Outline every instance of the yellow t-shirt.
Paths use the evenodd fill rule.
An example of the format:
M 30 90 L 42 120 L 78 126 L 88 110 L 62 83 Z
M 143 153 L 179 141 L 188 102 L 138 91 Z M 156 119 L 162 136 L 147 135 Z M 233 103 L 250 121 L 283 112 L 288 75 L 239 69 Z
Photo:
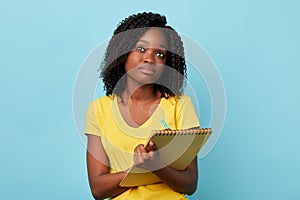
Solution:
M 93 101 L 88 107 L 85 133 L 95 135 L 101 137 L 102 143 L 109 160 L 110 166 L 110 173 L 126 170 L 133 165 L 133 149 L 139 144 L 144 144 L 149 136 L 152 130 L 156 129 L 165 129 L 160 119 L 164 119 L 171 129 L 184 129 L 199 126 L 199 124 L 192 102 L 189 97 L 185 96 L 178 98 L 172 97 L 168 99 L 162 98 L 159 104 L 149 119 L 143 124 L 137 128 L 130 127 L 124 120 L 118 106 L 117 98 L 106 96 Z M 187 199 L 185 195 L 174 191 L 162 182 L 157 184 L 153 184 L 135 187 L 128 190 L 113 199 L 120 200 L 129 199 L 127 200 L 154 199 L 158 200 L 173 199 Z

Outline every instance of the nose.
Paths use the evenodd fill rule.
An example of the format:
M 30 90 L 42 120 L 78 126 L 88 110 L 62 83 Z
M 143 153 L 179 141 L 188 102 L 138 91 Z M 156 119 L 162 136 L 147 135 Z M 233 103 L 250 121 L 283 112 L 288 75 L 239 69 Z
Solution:
M 155 62 L 154 53 L 152 50 L 149 50 L 144 53 L 143 61 L 146 63 L 154 63 Z

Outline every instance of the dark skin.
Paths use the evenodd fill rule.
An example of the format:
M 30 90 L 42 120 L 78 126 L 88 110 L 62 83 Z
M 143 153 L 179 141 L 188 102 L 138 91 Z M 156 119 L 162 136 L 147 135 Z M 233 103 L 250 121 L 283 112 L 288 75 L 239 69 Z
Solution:
M 152 83 L 156 81 L 163 72 L 164 65 L 166 61 L 165 54 L 166 50 L 164 48 L 168 46 L 164 35 L 157 29 L 151 28 L 140 39 L 137 44 L 137 48 L 130 53 L 125 64 L 125 68 L 127 75 L 127 80 L 126 87 L 122 95 L 122 100 L 118 96 L 119 108 L 121 113 L 128 126 L 135 127 L 140 126 L 149 119 L 160 101 L 161 95 L 159 91 L 155 91 Z M 133 161 L 135 166 L 141 167 L 150 170 L 166 184 L 176 192 L 187 194 L 191 194 L 195 192 L 197 185 L 198 176 L 197 161 L 196 157 L 184 170 L 177 170 L 165 165 L 160 159 L 159 154 L 153 142 L 150 142 L 147 151 L 143 144 L 137 145 L 134 149 Z M 99 136 L 88 135 L 88 140 L 87 163 L 89 181 L 93 196 L 97 199 L 103 199 L 109 197 L 117 196 L 129 188 L 119 186 L 119 184 L 126 174 L 126 171 L 114 173 L 109 173 L 109 161 Z
M 112 197 L 117 195 L 127 190 L 128 188 L 118 186 L 120 182 L 126 174 L 126 171 L 111 174 L 109 173 L 108 160 L 101 141 L 100 137 L 92 135 L 88 135 L 88 139 L 87 162 L 87 166 L 89 181 L 92 193 L 95 199 L 104 199 L 108 197 Z

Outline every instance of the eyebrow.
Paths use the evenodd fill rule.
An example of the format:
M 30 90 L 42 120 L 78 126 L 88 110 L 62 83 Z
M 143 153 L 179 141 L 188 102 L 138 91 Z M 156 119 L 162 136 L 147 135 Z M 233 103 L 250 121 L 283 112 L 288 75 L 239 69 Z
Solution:
M 159 44 L 159 48 L 160 47 L 166 50 L 167 50 L 167 47 L 165 45 L 161 44 Z M 142 42 L 148 44 L 149 44 L 149 42 L 145 40 L 138 40 L 138 42 Z

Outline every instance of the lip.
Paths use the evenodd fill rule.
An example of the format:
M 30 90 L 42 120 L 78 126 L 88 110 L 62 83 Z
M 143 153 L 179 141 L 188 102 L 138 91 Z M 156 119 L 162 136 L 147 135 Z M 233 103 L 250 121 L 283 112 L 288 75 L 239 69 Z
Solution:
M 146 75 L 153 75 L 155 72 L 155 70 L 151 68 L 147 67 L 140 67 L 138 68 L 140 72 Z

